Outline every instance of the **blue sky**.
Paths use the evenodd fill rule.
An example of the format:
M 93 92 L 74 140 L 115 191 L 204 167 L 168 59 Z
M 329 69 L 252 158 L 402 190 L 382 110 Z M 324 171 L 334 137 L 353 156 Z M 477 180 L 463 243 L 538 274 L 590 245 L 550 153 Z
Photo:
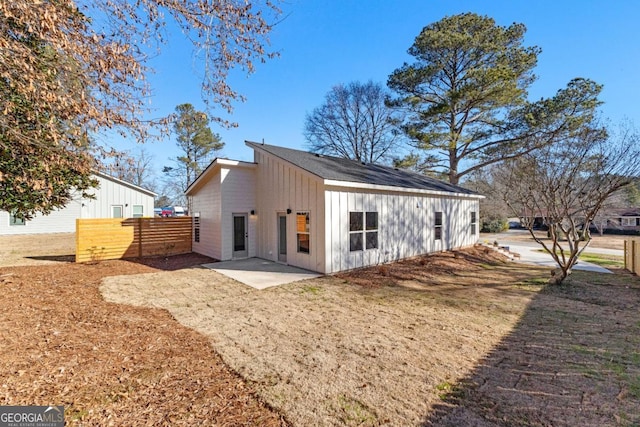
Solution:
M 280 57 L 257 66 L 256 72 L 248 77 L 239 70 L 231 75 L 230 84 L 246 97 L 247 101 L 236 105 L 231 120 L 239 124 L 239 128 L 229 129 L 212 126 L 226 144 L 221 156 L 241 160 L 252 160 L 252 152 L 244 144 L 244 140 L 263 141 L 272 144 L 305 149 L 303 130 L 305 115 L 321 104 L 326 93 L 335 84 L 371 80 L 385 84 L 390 72 L 413 59 L 406 52 L 423 27 L 446 16 L 464 12 L 472 12 L 493 17 L 499 25 L 507 26 L 514 22 L 524 23 L 528 27 L 524 44 L 541 46 L 536 73 L 538 77 L 530 92 L 531 99 L 551 96 L 575 77 L 590 78 L 604 85 L 601 98 L 605 103 L 602 108 L 603 115 L 616 122 L 626 118 L 637 121 L 640 114 L 640 84 L 637 77 L 640 66 L 640 46 L 637 25 L 640 15 L 640 2 L 633 0 L 599 1 L 436 0 L 288 0 L 280 5 L 286 18 L 276 26 L 271 36 L 271 49 L 280 52 Z M 157 72 L 149 78 L 155 94 L 151 105 L 159 116 L 171 113 L 177 104 L 189 102 L 204 110 L 200 89 L 200 79 L 187 42 L 176 32 L 152 64 Z M 174 140 L 168 138 L 162 142 L 145 144 L 149 152 L 154 156 L 157 172 L 178 154 Z M 116 139 L 115 144 L 120 149 L 136 149 L 136 143 Z M 223 111 L 213 111 L 224 116 Z

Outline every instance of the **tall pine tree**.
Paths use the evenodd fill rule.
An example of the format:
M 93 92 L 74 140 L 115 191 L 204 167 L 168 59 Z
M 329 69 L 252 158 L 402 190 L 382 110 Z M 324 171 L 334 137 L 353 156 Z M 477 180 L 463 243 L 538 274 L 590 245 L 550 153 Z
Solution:
M 188 187 L 206 167 L 215 156 L 224 146 L 219 135 L 212 132 L 209 126 L 210 120 L 206 113 L 196 110 L 191 103 L 177 105 L 173 129 L 176 136 L 176 142 L 183 154 L 175 158 L 176 167 L 165 167 L 164 172 L 169 174 L 181 184 L 175 192 L 184 192 Z

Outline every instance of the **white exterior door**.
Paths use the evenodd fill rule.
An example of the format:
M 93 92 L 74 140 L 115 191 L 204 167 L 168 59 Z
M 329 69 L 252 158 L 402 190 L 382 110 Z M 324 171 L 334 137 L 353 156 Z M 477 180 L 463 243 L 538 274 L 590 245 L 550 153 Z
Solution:
M 277 218 L 278 247 L 278 261 L 283 263 L 287 262 L 287 218 L 285 213 L 278 213 Z
M 247 227 L 248 223 L 248 214 L 233 214 L 233 258 L 244 258 L 248 257 L 248 229 Z

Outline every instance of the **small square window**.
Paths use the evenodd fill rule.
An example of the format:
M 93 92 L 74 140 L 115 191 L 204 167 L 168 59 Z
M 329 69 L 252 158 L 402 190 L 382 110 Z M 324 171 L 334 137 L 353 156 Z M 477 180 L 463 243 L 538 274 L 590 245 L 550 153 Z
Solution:
M 143 217 L 144 212 L 144 208 L 143 205 L 133 205 L 132 210 L 132 215 L 134 218 L 138 218 Z
M 112 217 L 115 218 L 123 218 L 123 207 L 120 205 L 115 205 L 113 206 L 112 207 Z
M 22 218 L 17 217 L 13 214 L 10 214 L 9 221 L 9 225 L 12 226 L 24 226 L 26 223 L 24 219 Z

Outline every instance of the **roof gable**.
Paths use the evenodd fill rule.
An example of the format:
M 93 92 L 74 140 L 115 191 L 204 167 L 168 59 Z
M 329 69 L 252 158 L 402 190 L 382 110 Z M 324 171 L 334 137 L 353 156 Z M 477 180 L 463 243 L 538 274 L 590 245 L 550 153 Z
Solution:
M 215 158 L 196 178 L 188 187 L 185 191 L 185 195 L 189 196 L 203 185 L 210 180 L 216 170 L 223 167 L 230 168 L 237 167 L 250 168 L 254 168 L 257 164 L 248 162 L 233 160 L 222 158 Z
M 256 150 L 261 150 L 299 167 L 304 170 L 325 180 L 378 186 L 393 187 L 460 194 L 475 196 L 479 196 L 479 194 L 465 188 L 423 175 L 409 171 L 375 164 L 366 164 L 347 159 L 330 156 L 316 154 L 288 148 L 245 141 L 246 145 Z
M 126 187 L 153 197 L 158 196 L 155 192 L 136 185 L 127 181 L 122 180 L 97 170 L 93 170 L 92 173 L 94 175 L 113 182 Z

